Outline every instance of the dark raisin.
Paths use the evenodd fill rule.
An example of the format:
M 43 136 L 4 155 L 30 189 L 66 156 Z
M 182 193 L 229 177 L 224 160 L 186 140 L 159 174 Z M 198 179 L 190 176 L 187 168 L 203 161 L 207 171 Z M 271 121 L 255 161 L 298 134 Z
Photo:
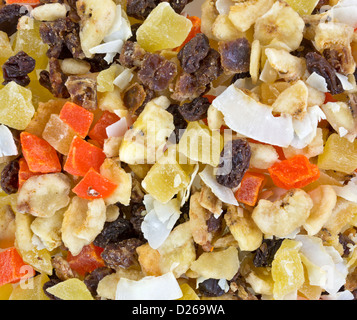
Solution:
M 237 187 L 240 183 L 246 171 L 248 170 L 251 156 L 251 149 L 247 141 L 241 139 L 237 139 L 227 143 L 224 147 L 223 151 L 221 152 L 220 161 L 217 172 L 216 179 L 218 183 L 229 188 L 233 188 Z
M 118 242 L 120 243 L 110 243 L 106 246 L 101 254 L 101 256 L 107 266 L 114 269 L 120 267 L 124 268 L 128 268 L 134 265 L 138 265 L 136 249 L 139 246 L 143 244 L 143 241 L 137 238 L 131 238 Z
M 4 81 L 2 84 L 5 85 L 10 82 L 13 81 L 22 86 L 26 86 L 30 83 L 30 79 L 28 75 L 30 73 L 35 69 L 35 63 L 36 65 L 35 59 L 27 55 L 24 51 L 20 51 L 15 55 L 9 58 L 2 66 Z
M 290 53 L 296 57 L 305 58 L 306 54 L 310 52 L 316 52 L 316 49 L 313 44 L 312 41 L 305 38 L 304 37 L 299 47 L 295 50 Z
M 131 29 L 132 35 L 127 41 L 135 42 L 137 41 L 136 34 L 137 31 L 142 24 L 143 23 L 136 23 L 132 25 L 131 24 Z
M 105 54 L 96 54 L 91 58 L 85 59 L 90 65 L 91 67 L 90 72 L 95 73 L 108 69 L 110 66 L 110 64 L 109 64 L 104 60 Z
M 3 169 L 1 173 L 1 188 L 5 193 L 9 194 L 13 194 L 17 192 L 18 190 L 18 183 L 19 163 L 17 159 L 16 159 L 7 164 Z
M 216 218 L 215 217 L 212 213 L 206 222 L 207 227 L 207 231 L 211 233 L 216 233 L 220 231 L 222 227 L 222 220 L 223 216 L 221 215 L 220 217 Z
M 209 41 L 207 36 L 202 33 L 198 33 L 196 36 L 183 46 L 183 47 L 179 52 L 177 56 L 180 62 L 181 66 L 184 71 L 188 73 L 192 73 L 198 70 L 200 66 L 200 62 L 206 57 L 210 49 L 209 45 Z
M 347 48 L 343 46 L 339 47 L 336 46 L 335 48 L 330 48 L 326 49 L 323 51 L 323 55 L 333 68 L 338 72 L 342 74 L 347 75 L 351 73 L 351 69 L 355 66 L 355 62 L 353 58 Z
M 69 76 L 65 84 L 66 87 L 70 95 L 72 101 L 77 104 L 88 110 L 96 110 L 97 106 L 97 84 L 96 80 L 89 76 Z
M 275 254 L 280 247 L 283 240 L 284 239 L 276 239 L 275 237 L 272 239 L 264 239 L 260 247 L 256 250 L 255 255 L 253 261 L 254 266 L 259 267 L 271 267 Z
M 197 97 L 201 95 L 207 91 L 207 86 L 204 84 L 200 84 L 197 80 L 196 76 L 194 74 L 184 73 L 178 77 L 178 78 L 175 84 L 174 92 L 171 96 L 172 99 L 179 101 L 192 100 Z
M 166 89 L 171 81 L 173 80 L 177 73 L 177 67 L 175 63 L 166 59 L 162 56 L 158 54 L 147 53 L 144 58 L 140 69 L 137 75 L 139 80 L 147 87 L 152 90 L 157 91 L 161 91 Z
M 223 72 L 222 65 L 221 67 L 220 55 L 217 51 L 211 48 L 208 53 L 206 57 L 201 61 L 200 67 L 195 73 L 196 78 L 199 84 L 203 85 L 207 85 L 206 86 L 219 77 Z
M 180 139 L 188 125 L 187 121 L 186 121 L 182 115 L 179 110 L 179 105 L 175 104 L 171 104 L 166 110 L 172 114 L 175 128 L 168 140 L 173 143 L 179 144 Z
M 342 257 L 348 257 L 350 253 L 350 245 L 354 246 L 355 244 L 355 242 L 350 238 L 346 235 L 341 233 L 339 235 L 339 242 L 342 246 L 343 248 L 343 253 Z
M 227 74 L 238 73 L 244 73 L 249 72 L 250 62 L 250 55 L 251 49 L 249 41 L 245 38 L 239 38 L 234 40 L 228 41 L 221 41 L 218 46 L 218 50 L 221 56 L 221 60 L 222 66 L 224 70 Z
M 171 6 L 174 10 L 175 12 L 180 14 L 188 3 L 192 2 L 194 0 L 170 0 L 167 2 L 169 2 Z
M 130 222 L 132 225 L 135 233 L 139 238 L 143 238 L 143 234 L 141 229 L 141 225 L 144 219 L 143 212 L 146 208 L 145 207 L 142 203 L 135 203 L 131 205 L 130 214 Z
M 28 9 L 24 6 L 23 6 L 16 4 L 10 4 L 3 6 L 0 10 L 0 30 L 4 32 L 9 36 L 13 34 L 17 31 L 17 27 L 18 21 L 20 18 L 28 13 Z
M 126 8 L 128 16 L 133 17 L 137 19 L 142 20 L 146 19 L 147 17 L 150 13 L 160 2 L 159 0 L 128 0 L 127 3 L 127 8 Z
M 178 109 L 181 114 L 185 120 L 190 121 L 196 121 L 201 120 L 207 118 L 207 113 L 208 109 L 211 104 L 207 98 L 205 97 L 197 97 L 192 101 L 184 104 L 178 107 Z
M 231 81 L 231 84 L 235 83 L 237 80 L 246 78 L 250 78 L 251 76 L 249 70 L 248 72 L 242 73 L 238 73 L 234 75 Z
M 140 47 L 140 45 L 135 42 L 130 41 L 126 41 L 124 44 L 120 53 L 119 61 L 121 65 L 128 68 L 139 67 L 141 66 L 143 60 L 146 53 L 145 50 Z
M 103 229 L 99 235 L 95 239 L 93 242 L 94 245 L 104 248 L 110 243 L 117 243 L 123 240 L 135 237 L 135 232 L 133 226 L 131 222 L 119 216 L 115 221 L 111 222 L 106 222 Z
M 51 300 L 63 300 L 48 292 L 47 289 L 55 285 L 56 285 L 62 281 L 55 276 L 51 276 L 50 280 L 44 283 L 43 288 L 44 294 Z
M 112 269 L 107 267 L 102 267 L 96 269 L 90 273 L 85 276 L 83 281 L 94 298 L 95 297 L 97 296 L 97 289 L 99 281 L 101 280 L 106 276 L 111 274 L 116 271 Z
M 218 282 L 220 281 L 217 279 L 208 279 L 201 282 L 199 283 L 198 288 L 199 292 L 203 295 L 209 297 L 216 297 L 221 296 L 226 292 L 219 286 Z
M 341 83 L 336 74 L 336 71 L 325 58 L 321 55 L 315 52 L 309 52 L 306 56 L 307 70 L 311 73 L 315 72 L 326 80 L 327 86 L 332 95 L 341 94 L 344 90 Z

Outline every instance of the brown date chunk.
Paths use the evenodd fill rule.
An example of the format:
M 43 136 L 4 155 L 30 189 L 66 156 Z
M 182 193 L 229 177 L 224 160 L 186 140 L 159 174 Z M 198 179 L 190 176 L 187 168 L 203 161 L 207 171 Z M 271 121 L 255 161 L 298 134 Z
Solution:
M 185 120 L 190 121 L 196 121 L 201 120 L 207 118 L 207 112 L 210 105 L 211 105 L 209 101 L 206 97 L 197 97 L 192 101 L 184 104 L 178 107 L 178 109 L 181 114 Z
M 17 25 L 18 21 L 20 18 L 28 13 L 28 9 L 24 6 L 23 6 L 16 4 L 10 4 L 4 6 L 0 8 L 0 30 L 4 32 L 9 36 L 13 35 L 17 30 Z
M 341 94 L 344 90 L 341 83 L 336 74 L 336 70 L 331 65 L 323 56 L 315 52 L 309 52 L 306 56 L 307 70 L 311 73 L 315 72 L 326 80 L 327 86 L 332 95 Z
M 218 50 L 221 56 L 221 60 L 222 66 L 226 74 L 240 73 L 244 73 L 249 72 L 250 64 L 250 54 L 251 50 L 249 41 L 245 38 L 240 38 L 230 41 L 221 41 L 218 46 Z
M 18 190 L 18 182 L 19 164 L 18 160 L 13 160 L 4 167 L 1 173 L 1 189 L 7 194 L 13 194 L 17 192 Z
M 69 76 L 65 84 L 73 102 L 79 105 L 88 110 L 96 110 L 97 106 L 97 85 L 96 80 L 88 76 Z
M 139 115 L 145 106 L 147 102 L 148 102 L 155 97 L 155 95 L 154 91 L 146 88 L 138 83 L 135 83 L 129 87 L 124 93 L 123 99 L 124 105 L 128 108 L 131 113 L 132 114 Z
M 108 267 L 115 269 L 119 267 L 128 268 L 137 263 L 137 257 L 136 248 L 144 243 L 143 241 L 137 238 L 129 238 L 131 239 L 126 239 L 117 243 L 111 243 L 106 246 L 101 254 L 101 256 Z
M 251 156 L 251 149 L 248 143 L 244 140 L 240 139 L 236 139 L 227 143 L 221 153 L 220 160 L 218 167 L 216 178 L 217 182 L 222 185 L 229 188 L 236 188 L 240 183 L 246 171 L 248 170 Z
M 177 68 L 175 63 L 170 61 L 166 59 L 161 55 L 157 54 L 146 53 L 144 58 L 140 69 L 138 73 L 138 79 L 147 87 L 152 90 L 157 91 L 161 91 L 166 89 L 171 81 L 173 80 L 177 73 Z
M 177 57 L 180 62 L 182 69 L 187 73 L 193 73 L 198 70 L 200 66 L 200 62 L 206 57 L 210 49 L 209 44 L 209 40 L 206 35 L 202 33 L 198 33 L 195 37 L 185 44 L 178 54 Z
M 121 65 L 128 68 L 139 67 L 141 66 L 143 60 L 146 53 L 145 50 L 140 47 L 140 45 L 135 42 L 131 41 L 126 41 L 123 46 L 120 54 L 119 61 Z
M 30 79 L 28 75 L 30 73 L 35 69 L 35 65 L 36 63 L 34 59 L 28 55 L 22 50 L 15 55 L 9 58 L 2 66 L 4 81 L 2 84 L 5 85 L 10 82 L 13 81 L 22 86 L 26 86 L 30 83 Z
M 347 48 L 346 47 L 336 48 L 338 47 L 334 48 L 324 49 L 323 54 L 325 58 L 336 71 L 342 74 L 347 75 L 349 74 L 351 70 L 355 65 L 355 63 L 353 59 L 353 56 L 349 53 Z

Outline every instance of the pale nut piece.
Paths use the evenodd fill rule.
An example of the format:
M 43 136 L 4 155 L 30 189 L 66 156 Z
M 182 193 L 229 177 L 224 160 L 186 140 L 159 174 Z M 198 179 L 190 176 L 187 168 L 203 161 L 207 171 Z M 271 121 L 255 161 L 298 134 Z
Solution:
M 205 0 L 202 5 L 201 8 L 201 32 L 205 34 L 208 38 L 212 39 L 216 39 L 212 31 L 212 28 L 215 21 L 218 16 L 219 15 L 215 5 L 215 1 L 211 0 Z
M 280 200 L 273 202 L 263 199 L 260 200 L 252 213 L 252 218 L 261 231 L 267 236 L 285 237 L 303 225 L 308 217 L 313 206 L 313 203 L 309 195 L 304 191 L 300 189 L 293 189 L 288 191 L 284 197 Z
M 267 169 L 271 166 L 276 162 L 278 161 L 279 157 L 279 156 L 275 148 L 271 145 L 265 145 L 258 143 L 249 143 L 249 144 L 251 148 L 251 155 L 250 164 L 253 168 L 262 169 Z
M 41 21 L 54 21 L 61 18 L 65 18 L 67 13 L 67 8 L 65 4 L 57 3 L 46 3 L 46 4 L 39 6 L 35 7 L 31 12 L 31 16 L 36 20 Z
M 308 192 L 313 202 L 313 206 L 309 216 L 303 225 L 304 229 L 307 231 L 308 235 L 312 236 L 318 233 L 326 222 L 327 222 L 332 213 L 334 207 L 335 207 L 337 199 L 336 193 L 331 185 L 322 185 Z
M 303 32 L 305 25 L 304 21 L 296 11 L 283 1 L 277 0 L 270 9 L 270 10 L 256 20 L 254 31 L 254 38 L 260 41 L 263 46 L 268 45 L 273 39 L 285 43 L 290 49 L 290 51 L 296 50 L 300 45 L 303 38 Z
M 69 194 L 71 187 L 69 178 L 64 173 L 51 173 L 49 174 L 43 174 L 30 177 L 22 186 L 18 193 L 17 204 L 17 210 L 21 213 L 28 213 L 37 217 L 49 217 L 54 216 L 55 212 L 67 206 L 70 200 Z

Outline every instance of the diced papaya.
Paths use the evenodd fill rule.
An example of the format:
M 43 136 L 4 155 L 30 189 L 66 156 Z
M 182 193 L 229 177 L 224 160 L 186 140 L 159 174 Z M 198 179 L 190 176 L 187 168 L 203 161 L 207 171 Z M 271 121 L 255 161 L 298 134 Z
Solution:
M 108 111 L 104 111 L 102 115 L 90 131 L 88 135 L 92 139 L 96 141 L 97 141 L 102 147 L 104 143 L 104 140 L 108 138 L 106 131 L 106 128 L 110 125 L 120 120 L 120 119 L 117 115 L 113 113 Z

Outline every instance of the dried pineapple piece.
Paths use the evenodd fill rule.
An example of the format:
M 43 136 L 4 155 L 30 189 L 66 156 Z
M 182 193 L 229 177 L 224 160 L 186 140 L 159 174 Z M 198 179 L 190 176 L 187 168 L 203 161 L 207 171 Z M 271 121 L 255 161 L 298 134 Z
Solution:
M 283 299 L 289 294 L 296 292 L 303 284 L 305 279 L 304 276 L 304 269 L 299 253 L 299 248 L 301 247 L 301 243 L 290 239 L 285 239 L 280 247 L 276 253 L 272 265 L 272 275 L 274 282 L 273 295 L 275 300 Z
M 136 32 L 138 44 L 146 51 L 153 52 L 160 50 L 179 47 L 187 37 L 192 27 L 192 22 L 185 17 L 176 13 L 167 2 L 163 2 L 154 8 L 144 22 Z
M 100 72 L 99 73 L 97 77 L 97 88 L 98 92 L 110 92 L 114 90 L 114 82 L 113 84 L 114 79 L 118 76 L 120 72 L 124 70 L 124 68 L 118 64 L 114 63 L 109 68 L 104 70 Z
M 12 81 L 0 90 L 0 99 L 1 103 L 0 108 L 0 123 L 4 124 L 12 128 L 19 130 L 24 130 L 30 122 L 35 112 L 35 109 L 32 103 L 32 94 L 30 90 L 21 86 L 16 83 Z
M 141 269 L 145 276 L 158 276 L 162 275 L 160 264 L 160 254 L 158 250 L 156 249 L 151 248 L 149 244 L 147 243 L 136 248 L 136 251 L 138 255 L 138 260 L 141 267 Z
M 21 284 L 15 288 L 13 290 L 9 298 L 9 300 L 50 300 L 46 295 L 44 292 L 43 287 L 46 282 L 50 281 L 49 277 L 45 274 L 40 274 L 26 281 L 29 283 Z
M 14 53 L 10 43 L 8 35 L 5 32 L 1 31 L 0 32 L 0 64 L 3 65 L 8 59 L 9 58 L 14 55 Z
M 285 2 L 289 4 L 294 10 L 302 16 L 305 15 L 310 15 L 313 11 L 319 1 L 320 0 L 285 0 Z
M 47 289 L 49 293 L 63 300 L 94 300 L 90 292 L 84 282 L 76 278 L 72 278 L 61 282 Z
M 183 294 L 183 296 L 176 300 L 200 300 L 200 299 L 194 290 L 189 284 L 185 283 L 184 283 L 180 285 L 180 288 Z
M 10 297 L 13 290 L 13 285 L 10 283 L 6 284 L 5 284 L 1 286 L 0 287 L 0 300 L 9 300 L 9 296 Z
M 71 187 L 69 178 L 64 173 L 52 173 L 48 174 L 43 174 L 30 177 L 23 185 L 18 193 L 17 204 L 17 210 L 22 213 L 29 213 L 34 216 L 41 217 L 50 217 L 54 215 L 56 211 L 67 206 L 70 200 L 69 195 Z
M 3 197 L 0 197 L 0 248 L 5 248 L 10 247 L 13 245 L 15 238 L 15 215 L 12 206 L 16 207 L 16 195 L 14 194 L 12 195 L 7 195 Z
M 98 108 L 103 111 L 109 111 L 117 114 L 120 118 L 128 116 L 128 110 L 125 106 L 121 96 L 121 91 L 119 88 L 115 87 L 112 91 L 102 92 L 104 93 L 98 92 Z
M 296 50 L 299 46 L 303 38 L 303 32 L 305 25 L 304 21 L 297 12 L 292 9 L 286 2 L 278 0 L 273 5 L 265 14 L 257 19 L 255 23 L 254 38 L 260 41 L 263 46 L 269 45 L 272 40 L 277 40 L 286 44 L 290 49 L 290 51 Z

